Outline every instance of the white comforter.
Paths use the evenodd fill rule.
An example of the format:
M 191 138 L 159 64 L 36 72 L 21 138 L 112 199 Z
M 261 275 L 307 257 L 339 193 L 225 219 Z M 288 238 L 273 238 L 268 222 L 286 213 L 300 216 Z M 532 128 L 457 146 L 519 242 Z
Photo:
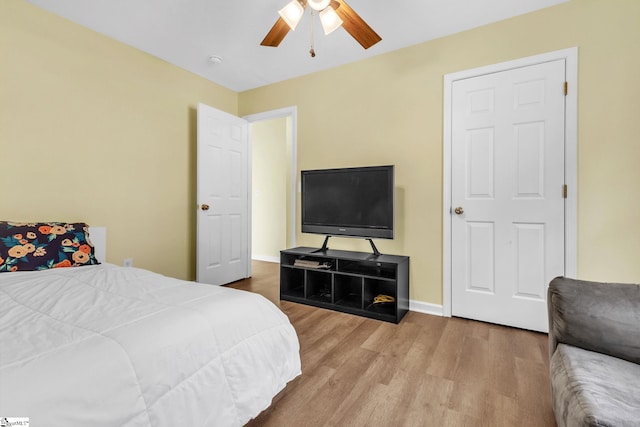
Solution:
M 0 274 L 0 417 L 29 417 L 33 426 L 241 426 L 271 404 L 271 398 L 300 373 L 299 343 L 295 331 L 284 314 L 273 304 L 259 295 L 232 289 L 176 280 L 144 270 L 104 265 L 96 266 Z

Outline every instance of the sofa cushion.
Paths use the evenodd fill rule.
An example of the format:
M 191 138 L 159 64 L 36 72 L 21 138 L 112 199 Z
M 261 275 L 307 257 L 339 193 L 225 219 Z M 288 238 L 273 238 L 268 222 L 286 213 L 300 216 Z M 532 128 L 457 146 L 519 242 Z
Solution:
M 640 376 L 640 366 L 631 362 L 564 344 L 559 344 L 550 361 L 553 404 L 557 422 L 560 427 L 589 426 L 638 426 L 640 421 L 640 390 L 638 383 Z
M 564 278 L 556 278 L 551 281 L 548 292 L 550 353 L 552 354 L 558 342 L 606 354 L 640 364 L 640 286 L 634 284 L 602 283 Z

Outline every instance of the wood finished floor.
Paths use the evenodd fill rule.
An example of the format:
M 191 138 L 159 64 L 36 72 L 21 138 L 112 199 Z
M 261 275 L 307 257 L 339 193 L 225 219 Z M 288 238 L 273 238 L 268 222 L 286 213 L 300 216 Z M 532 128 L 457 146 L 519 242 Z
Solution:
M 246 426 L 519 426 L 555 426 L 551 403 L 548 370 L 547 335 L 543 334 L 458 318 L 447 318 L 411 312 L 398 325 L 279 300 L 279 264 L 253 261 L 253 277 L 228 286 L 262 294 L 281 308 L 289 317 L 298 334 L 301 348 L 302 375 L 290 383 L 274 400 L 271 406 Z

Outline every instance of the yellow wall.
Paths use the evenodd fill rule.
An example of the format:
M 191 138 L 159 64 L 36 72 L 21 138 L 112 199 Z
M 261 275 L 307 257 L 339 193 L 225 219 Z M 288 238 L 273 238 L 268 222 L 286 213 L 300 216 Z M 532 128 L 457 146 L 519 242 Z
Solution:
M 196 104 L 202 102 L 236 115 L 238 98 L 236 93 L 146 54 L 44 11 L 22 0 L 1 0 L 0 9 L 0 219 L 80 221 L 108 227 L 108 261 L 120 265 L 124 258 L 132 257 L 135 265 L 180 278 L 195 278 L 195 184 Z
M 290 173 L 290 159 L 287 154 L 290 143 L 287 139 L 287 118 L 281 118 L 259 121 L 251 124 L 252 140 L 252 257 L 259 259 L 279 258 L 279 251 L 287 247 L 287 227 L 288 223 L 287 194 L 290 188 L 287 184 Z
M 136 265 L 181 278 L 194 278 L 195 190 L 195 105 L 200 101 L 230 113 L 246 115 L 294 105 L 298 106 L 297 169 L 395 163 L 397 192 L 397 237 L 394 241 L 377 240 L 381 252 L 411 255 L 412 299 L 438 304 L 442 303 L 442 131 L 443 75 L 453 72 L 578 45 L 579 49 L 579 157 L 578 274 L 584 279 L 640 282 L 639 168 L 640 102 L 640 46 L 640 0 L 574 0 L 568 3 L 334 69 L 237 94 L 141 52 L 61 19 L 21 0 L 1 0 L 0 9 L 0 218 L 19 220 L 83 220 L 108 227 L 109 261 L 120 264 L 123 258 L 133 257 Z M 370 250 L 364 242 L 334 238 L 330 246 Z M 298 233 L 298 244 L 320 246 L 322 237 Z
M 296 105 L 298 109 L 298 169 L 383 164 L 396 164 L 397 208 L 397 233 L 394 241 L 377 240 L 380 252 L 411 255 L 411 299 L 442 304 L 442 202 L 443 76 L 449 73 L 575 46 L 579 46 L 579 136 L 578 275 L 583 279 L 640 282 L 640 224 L 638 220 L 640 180 L 640 119 L 640 47 L 640 0 L 576 0 L 564 4 L 330 70 L 241 93 L 238 106 L 242 115 Z M 367 243 L 346 239 L 332 239 L 330 247 L 369 250 Z M 316 246 L 322 243 L 322 236 L 298 234 L 298 244 Z

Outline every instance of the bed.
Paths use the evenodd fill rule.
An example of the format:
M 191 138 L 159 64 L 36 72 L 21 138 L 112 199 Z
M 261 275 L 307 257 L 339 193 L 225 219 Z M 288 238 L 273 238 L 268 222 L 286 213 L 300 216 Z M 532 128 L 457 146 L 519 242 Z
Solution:
M 296 333 L 286 316 L 272 303 L 260 295 L 238 290 L 178 280 L 137 268 L 127 268 L 104 263 L 98 265 L 0 273 L 0 417 L 28 417 L 33 426 L 242 426 L 270 405 L 272 398 L 300 373 L 299 344 Z M 98 260 L 105 255 L 100 246 L 94 256 Z M 96 236 L 100 237 L 104 230 L 96 230 Z

